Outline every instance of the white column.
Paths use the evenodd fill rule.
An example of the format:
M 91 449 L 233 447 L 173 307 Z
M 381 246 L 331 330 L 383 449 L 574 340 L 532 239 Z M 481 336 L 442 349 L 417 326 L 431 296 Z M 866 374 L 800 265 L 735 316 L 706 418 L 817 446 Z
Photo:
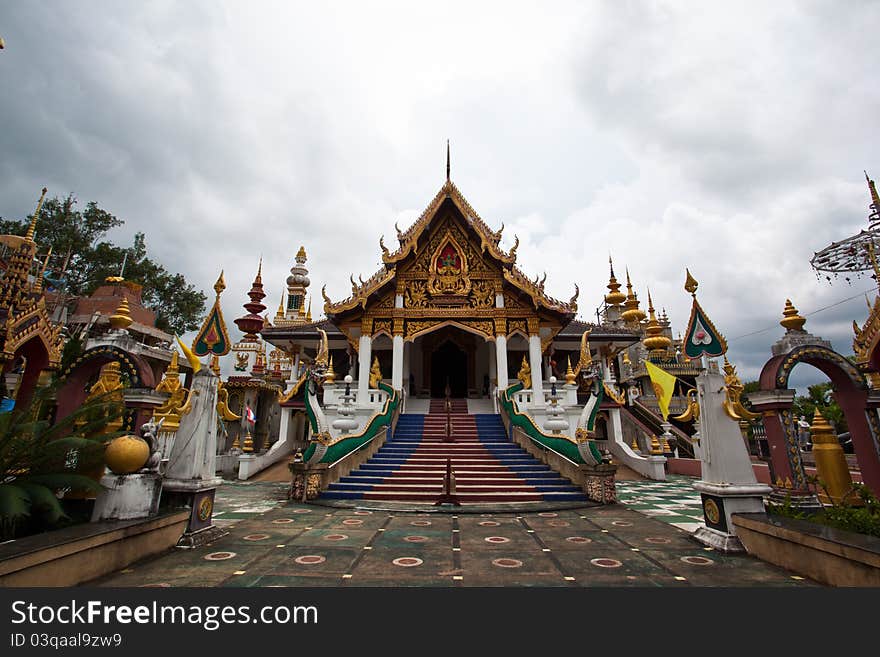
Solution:
M 392 364 L 392 387 L 396 390 L 401 390 L 403 381 L 403 353 L 404 343 L 402 335 L 396 334 L 392 340 L 393 353 Z
M 533 401 L 533 405 L 544 405 L 544 401 L 542 383 L 542 369 L 541 346 L 541 340 L 539 335 L 529 335 L 529 351 L 531 375 L 532 379 Z
M 496 355 L 497 345 L 495 350 L 490 348 L 488 354 L 488 371 L 490 379 L 489 393 L 491 397 L 492 386 L 491 379 L 496 378 L 496 385 L 498 385 L 496 375 L 497 377 L 497 360 Z
M 372 356 L 371 351 L 372 338 L 368 335 L 362 335 L 359 340 L 359 346 L 358 359 L 359 363 L 357 405 L 360 407 L 367 405 L 367 400 L 369 385 L 369 376 Z
M 404 343 L 403 368 L 403 373 L 402 377 L 403 381 L 403 386 L 407 389 L 407 394 L 410 394 L 409 385 L 411 369 L 412 343 Z
M 507 387 L 508 379 L 507 347 L 506 342 L 506 336 L 502 335 L 496 335 L 496 352 L 497 382 L 499 389 L 504 389 Z

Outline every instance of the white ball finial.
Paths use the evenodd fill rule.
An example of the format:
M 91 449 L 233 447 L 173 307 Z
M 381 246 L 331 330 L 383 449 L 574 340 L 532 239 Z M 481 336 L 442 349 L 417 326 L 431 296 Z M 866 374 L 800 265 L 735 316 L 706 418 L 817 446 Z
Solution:
M 551 376 L 549 379 L 549 381 L 551 384 L 556 383 L 557 380 L 555 376 Z
M 353 380 L 351 375 L 349 374 L 344 377 L 344 382 L 347 384 L 351 384 Z

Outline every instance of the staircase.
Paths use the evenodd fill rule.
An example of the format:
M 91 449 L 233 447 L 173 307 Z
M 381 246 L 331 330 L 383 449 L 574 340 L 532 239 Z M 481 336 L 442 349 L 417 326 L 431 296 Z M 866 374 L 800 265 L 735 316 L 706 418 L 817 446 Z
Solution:
M 428 415 L 405 414 L 400 417 L 394 434 L 372 458 L 347 476 L 334 483 L 320 496 L 324 499 L 354 499 L 434 503 L 441 494 L 447 459 L 451 461 L 456 479 L 456 493 L 461 503 L 565 501 L 587 501 L 582 491 L 508 439 L 499 415 L 468 415 L 466 400 L 453 400 L 451 416 L 454 442 L 444 442 L 446 423 L 444 400 L 431 400 Z

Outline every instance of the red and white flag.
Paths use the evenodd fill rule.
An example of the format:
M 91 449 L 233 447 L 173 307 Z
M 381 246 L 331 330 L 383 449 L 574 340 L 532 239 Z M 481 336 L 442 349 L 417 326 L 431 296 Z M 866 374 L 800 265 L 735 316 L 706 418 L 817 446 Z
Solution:
M 250 406 L 246 406 L 246 417 L 247 421 L 251 424 L 255 424 L 256 419 L 254 414 Z

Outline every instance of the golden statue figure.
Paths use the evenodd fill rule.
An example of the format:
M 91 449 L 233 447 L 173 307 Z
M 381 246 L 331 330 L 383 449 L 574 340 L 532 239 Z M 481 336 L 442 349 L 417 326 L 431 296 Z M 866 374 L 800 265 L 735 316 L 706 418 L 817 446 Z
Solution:
M 377 389 L 379 383 L 383 377 L 378 359 L 378 357 L 374 357 L 369 377 L 369 387 L 372 389 Z
M 531 373 L 530 367 L 525 356 L 523 356 L 521 368 L 518 372 L 517 377 L 523 384 L 524 388 L 529 388 L 532 386 Z

